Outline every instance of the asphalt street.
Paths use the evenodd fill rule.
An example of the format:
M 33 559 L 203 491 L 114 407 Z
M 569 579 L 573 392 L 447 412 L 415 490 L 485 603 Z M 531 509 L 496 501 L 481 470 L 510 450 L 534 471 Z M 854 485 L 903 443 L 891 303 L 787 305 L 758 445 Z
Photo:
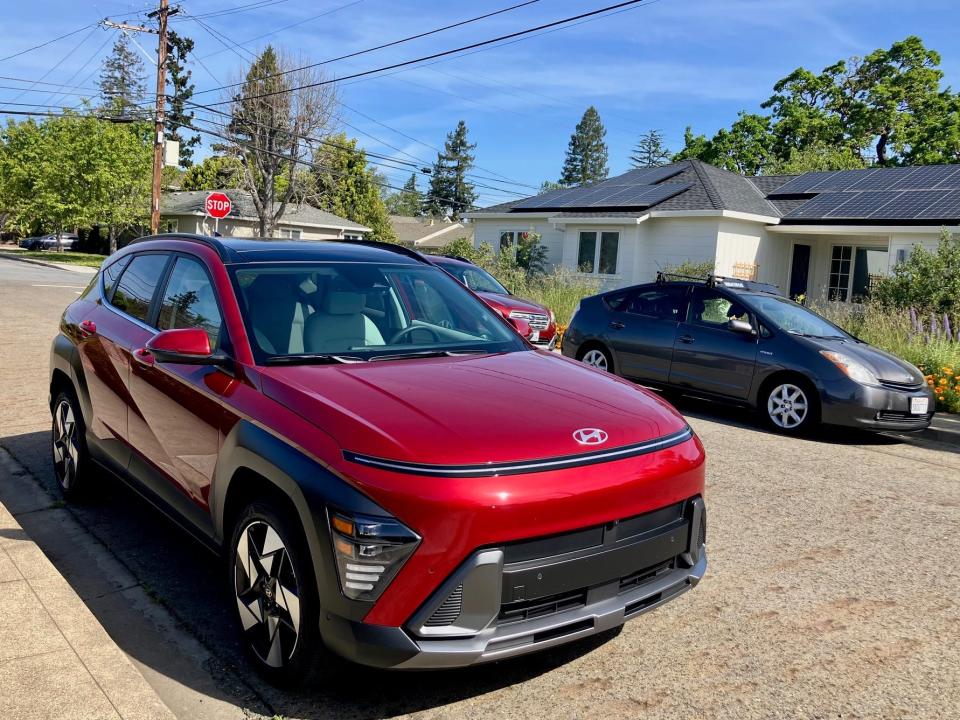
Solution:
M 960 568 L 960 446 L 836 431 L 797 441 L 766 432 L 746 413 L 681 399 L 678 404 L 708 449 L 709 571 L 698 589 L 628 623 L 621 632 L 521 659 L 473 669 L 438 673 L 386 673 L 338 663 L 314 686 L 292 693 L 263 684 L 243 659 L 235 635 L 221 562 L 123 485 L 104 478 L 102 490 L 83 506 L 59 503 L 49 458 L 48 351 L 63 309 L 81 290 L 90 276 L 0 259 L 0 453 L 9 452 L 16 470 L 0 470 L 0 497 L 178 717 L 380 718 L 407 715 L 420 718 L 780 718 L 954 718 L 960 716 Z

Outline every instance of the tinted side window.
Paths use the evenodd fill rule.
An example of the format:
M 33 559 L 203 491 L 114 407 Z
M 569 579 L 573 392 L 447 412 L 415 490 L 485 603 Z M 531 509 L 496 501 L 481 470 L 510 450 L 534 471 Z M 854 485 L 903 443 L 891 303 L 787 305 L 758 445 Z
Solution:
M 135 255 L 120 277 L 111 301 L 114 306 L 126 313 L 146 323 L 152 298 L 168 258 L 166 254 Z
M 604 301 L 609 308 L 613 310 L 619 310 L 621 311 L 626 309 L 626 302 L 629 296 L 629 291 L 623 291 L 603 296 Z
M 222 322 L 213 287 L 205 270 L 199 262 L 183 257 L 178 257 L 169 278 L 161 304 L 158 321 L 158 328 L 162 330 L 178 328 L 203 328 L 209 336 L 211 347 L 217 347 Z
M 690 315 L 691 322 L 713 327 L 722 327 L 732 318 L 749 320 L 748 310 L 744 306 L 714 290 L 699 288 L 695 288 L 691 302 Z
M 627 308 L 629 313 L 662 320 L 677 322 L 681 319 L 680 315 L 684 305 L 686 287 L 659 287 L 635 293 L 631 299 Z
M 129 262 L 132 256 L 126 256 L 107 266 L 103 271 L 103 279 L 104 297 L 109 301 L 117 280 L 120 275 Z

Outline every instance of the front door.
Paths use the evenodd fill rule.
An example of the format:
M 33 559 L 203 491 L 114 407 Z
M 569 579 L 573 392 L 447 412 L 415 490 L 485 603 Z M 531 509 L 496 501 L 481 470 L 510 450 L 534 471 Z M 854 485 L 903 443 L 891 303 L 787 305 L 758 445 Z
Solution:
M 663 384 L 668 380 L 678 322 L 683 318 L 688 287 L 681 285 L 659 285 L 640 289 L 625 298 L 619 309 L 609 314 L 610 321 L 607 335 L 619 361 L 619 373 L 627 377 Z
M 758 345 L 756 336 L 731 330 L 728 326 L 729 319 L 749 319 L 749 314 L 733 295 L 704 287 L 694 287 L 685 321 L 678 325 L 669 379 L 671 384 L 738 399 L 746 399 L 749 395 L 755 369 Z
M 811 246 L 803 244 L 794 244 L 791 271 L 789 297 L 794 299 L 802 295 L 807 296 L 811 251 Z

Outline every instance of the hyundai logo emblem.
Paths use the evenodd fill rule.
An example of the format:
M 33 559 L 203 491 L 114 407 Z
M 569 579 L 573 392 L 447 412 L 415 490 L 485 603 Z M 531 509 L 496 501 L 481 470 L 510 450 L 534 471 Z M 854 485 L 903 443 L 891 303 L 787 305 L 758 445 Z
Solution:
M 583 428 L 573 432 L 573 437 L 580 445 L 598 445 L 604 443 L 608 439 L 608 435 L 604 430 L 596 428 Z

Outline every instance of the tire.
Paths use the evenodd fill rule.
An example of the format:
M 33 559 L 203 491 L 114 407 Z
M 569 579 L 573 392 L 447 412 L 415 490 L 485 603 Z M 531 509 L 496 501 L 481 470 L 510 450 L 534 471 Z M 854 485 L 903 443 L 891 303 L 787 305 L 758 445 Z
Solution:
M 324 651 L 319 633 L 319 604 L 313 571 L 300 522 L 268 499 L 250 504 L 243 510 L 234 527 L 230 545 L 228 568 L 228 590 L 236 597 L 237 620 L 245 650 L 258 671 L 272 684 L 289 687 L 300 684 L 310 675 Z
M 818 404 L 815 390 L 810 383 L 794 378 L 786 378 L 781 381 L 775 381 L 768 387 L 762 398 L 760 409 L 767 423 L 774 431 L 785 434 L 798 435 L 808 432 L 818 424 Z
M 64 498 L 71 501 L 78 500 L 90 492 L 92 463 L 89 455 L 85 439 L 85 426 L 75 394 L 68 390 L 58 392 L 52 407 L 52 458 L 55 475 Z
M 598 345 L 590 345 L 580 350 L 577 360 L 587 365 L 606 372 L 614 373 L 614 366 L 612 357 L 607 349 Z

